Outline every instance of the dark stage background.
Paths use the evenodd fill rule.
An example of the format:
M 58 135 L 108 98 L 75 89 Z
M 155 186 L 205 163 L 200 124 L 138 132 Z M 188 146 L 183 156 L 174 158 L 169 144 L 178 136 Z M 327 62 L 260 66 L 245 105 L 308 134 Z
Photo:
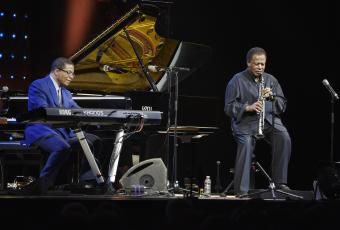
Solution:
M 339 3 L 335 1 L 318 1 L 302 3 L 294 1 L 192 1 L 175 1 L 170 12 L 170 35 L 175 39 L 208 45 L 212 47 L 212 55 L 206 64 L 180 84 L 180 95 L 213 97 L 220 106 L 218 125 L 220 130 L 207 138 L 195 148 L 195 159 L 202 169 L 198 176 L 201 181 L 204 175 L 212 175 L 214 184 L 217 159 L 221 161 L 222 186 L 226 186 L 232 176 L 227 170 L 233 166 L 235 147 L 230 131 L 228 122 L 223 112 L 223 104 L 225 87 L 233 75 L 246 67 L 245 55 L 250 47 L 259 46 L 265 48 L 268 53 L 267 71 L 278 78 L 288 100 L 288 109 L 282 118 L 292 137 L 293 148 L 289 173 L 289 185 L 294 189 L 311 189 L 319 162 L 330 160 L 330 95 L 321 82 L 326 77 L 336 91 L 340 93 L 340 81 L 338 77 L 340 10 Z M 32 37 L 30 49 L 31 57 L 31 80 L 48 73 L 51 60 L 58 56 L 70 56 L 75 50 L 65 49 L 64 32 L 67 0 L 10 2 L 21 10 L 25 7 L 31 16 L 31 31 Z M 90 27 L 79 44 L 78 49 L 87 43 L 111 23 L 120 7 L 127 7 L 129 1 L 120 1 L 93 0 L 96 11 L 89 21 Z M 335 102 L 335 128 L 334 159 L 339 161 L 339 102 Z M 270 159 L 269 149 L 260 143 L 256 151 L 258 158 L 267 169 Z M 185 154 L 187 146 L 181 145 L 178 154 Z M 12 65 L 2 65 L 1 68 L 18 68 Z M 1 85 L 7 83 L 2 79 Z

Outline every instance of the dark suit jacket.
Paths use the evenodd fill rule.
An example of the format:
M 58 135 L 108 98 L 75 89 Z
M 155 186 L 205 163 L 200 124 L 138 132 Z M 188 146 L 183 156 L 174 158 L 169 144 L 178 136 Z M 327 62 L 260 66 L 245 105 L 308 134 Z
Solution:
M 248 134 L 252 135 L 258 133 L 259 116 L 254 112 L 246 112 L 245 110 L 246 106 L 252 104 L 258 100 L 258 86 L 248 70 L 245 70 L 234 75 L 227 85 L 225 96 L 225 106 L 224 111 L 231 119 L 231 124 L 233 132 L 237 134 Z M 267 73 L 263 73 L 266 88 L 267 87 L 272 87 L 276 99 L 274 103 L 274 111 L 272 102 L 265 101 L 265 120 L 271 124 L 274 115 L 274 124 L 276 129 L 280 131 L 287 131 L 281 120 L 280 115 L 282 113 L 286 110 L 287 101 L 284 95 L 281 87 L 277 79 L 272 75 Z
M 57 93 L 52 81 L 49 75 L 41 79 L 36 80 L 32 82 L 29 88 L 28 95 L 28 112 L 41 107 L 59 107 Z M 61 135 L 67 140 L 76 136 L 71 129 L 61 128 L 56 129 L 47 124 L 28 124 L 25 130 L 25 139 L 28 144 L 31 144 L 45 137 L 55 135 Z M 80 108 L 77 104 L 72 98 L 71 92 L 62 86 L 63 108 Z

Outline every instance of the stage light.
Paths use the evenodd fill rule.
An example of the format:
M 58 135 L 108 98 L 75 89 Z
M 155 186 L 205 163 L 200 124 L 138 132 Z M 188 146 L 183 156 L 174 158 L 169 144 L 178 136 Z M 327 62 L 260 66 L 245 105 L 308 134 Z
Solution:
M 10 54 L 10 58 L 13 59 L 15 58 L 15 55 L 14 54 Z
M 28 77 L 24 76 L 22 78 L 23 80 L 27 80 L 25 79 Z
M 0 12 L 0 17 L 6 16 L 5 15 L 5 13 L 4 12 Z
M 4 38 L 4 33 L 2 32 L 0 32 L 0 38 Z
M 15 79 L 14 75 L 12 75 L 11 74 L 10 79 Z
M 28 17 L 27 13 L 26 15 L 25 13 L 24 18 L 27 19 Z
M 0 54 L 0 59 L 4 58 L 3 57 L 3 54 L 1 52 Z
M 24 60 L 27 60 L 27 56 L 25 54 L 23 57 Z
M 14 33 L 10 36 L 14 39 L 16 38 L 16 34 Z
M 25 41 L 28 37 L 28 35 L 24 35 L 24 36 Z
M 14 13 L 12 14 L 13 18 L 16 18 L 17 14 L 16 16 L 16 13 Z

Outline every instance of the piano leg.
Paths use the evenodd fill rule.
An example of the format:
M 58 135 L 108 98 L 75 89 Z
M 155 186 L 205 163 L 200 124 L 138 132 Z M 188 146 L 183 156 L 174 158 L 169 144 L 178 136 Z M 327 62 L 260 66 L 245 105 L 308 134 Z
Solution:
M 111 183 L 111 185 L 115 182 L 117 171 L 119 159 L 123 144 L 123 137 L 124 139 L 125 132 L 123 128 L 122 128 L 117 132 L 114 144 L 114 147 L 111 156 L 109 164 L 108 179 L 108 183 Z
M 98 184 L 104 183 L 104 179 L 101 173 L 97 164 L 90 148 L 83 132 L 80 128 L 79 128 L 75 130 L 76 135 L 80 143 L 88 162 L 93 173 L 96 177 L 96 180 Z

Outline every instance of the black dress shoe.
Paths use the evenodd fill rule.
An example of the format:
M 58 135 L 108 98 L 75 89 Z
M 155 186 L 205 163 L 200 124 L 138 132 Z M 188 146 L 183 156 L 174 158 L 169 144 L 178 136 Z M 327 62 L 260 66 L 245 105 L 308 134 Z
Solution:
M 90 180 L 85 180 L 81 181 L 76 185 L 79 187 L 86 188 L 84 189 L 88 188 L 92 188 L 96 187 L 98 183 L 96 183 L 98 182 L 94 179 Z
M 277 187 L 277 189 L 282 190 L 292 190 L 285 184 L 278 184 Z
M 101 195 L 106 193 L 107 189 L 106 183 L 98 183 L 94 180 L 92 181 L 87 180 L 89 181 L 82 181 L 77 184 L 74 184 L 69 186 L 69 191 L 70 189 L 71 193 L 94 195 Z

